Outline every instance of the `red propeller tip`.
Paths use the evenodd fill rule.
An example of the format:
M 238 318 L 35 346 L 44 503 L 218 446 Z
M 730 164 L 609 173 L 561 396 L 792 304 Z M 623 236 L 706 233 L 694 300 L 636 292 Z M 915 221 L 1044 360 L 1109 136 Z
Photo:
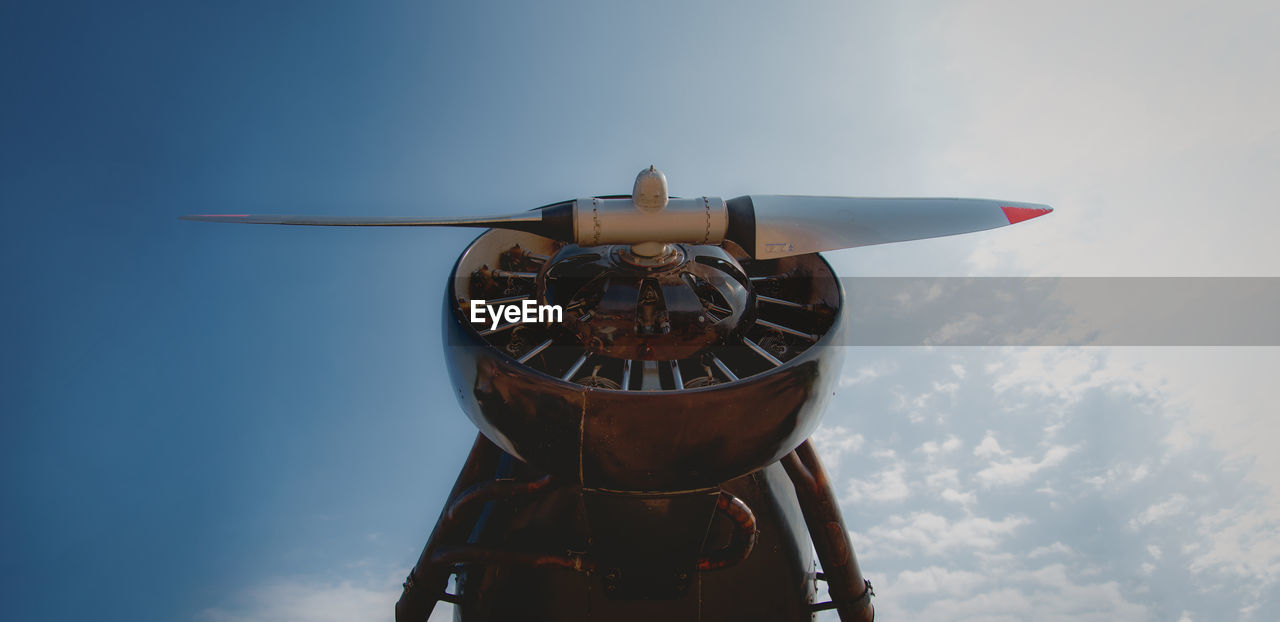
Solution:
M 1020 222 L 1041 216 L 1051 212 L 1053 208 L 1029 208 L 1006 206 L 1001 207 L 1011 225 Z

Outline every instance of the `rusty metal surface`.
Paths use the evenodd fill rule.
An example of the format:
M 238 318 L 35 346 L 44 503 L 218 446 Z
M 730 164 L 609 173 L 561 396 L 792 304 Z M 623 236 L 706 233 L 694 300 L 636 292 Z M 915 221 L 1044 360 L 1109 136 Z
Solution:
M 486 503 L 539 492 L 552 484 L 553 479 L 549 474 L 530 482 L 521 482 L 509 480 L 493 480 L 481 482 L 458 494 L 447 506 L 443 514 L 442 520 L 448 522 L 459 520 L 469 511 L 473 510 L 478 506 Z
M 781 461 L 794 485 L 797 497 L 817 553 L 834 607 L 843 622 L 871 622 L 874 617 L 874 608 L 870 601 L 870 586 L 861 574 L 836 498 L 830 486 L 830 482 L 810 441 L 806 441 Z
M 798 622 L 811 620 L 810 604 L 814 597 L 812 546 L 791 484 L 781 466 L 775 463 L 764 469 L 725 484 L 723 488 L 740 499 L 751 508 L 756 518 L 757 540 L 749 556 L 738 565 L 718 571 L 701 573 L 702 621 L 775 621 Z M 730 541 L 732 525 L 727 521 L 716 521 L 708 538 L 708 547 Z
M 505 620 L 636 621 L 662 620 L 666 622 L 719 620 L 785 622 L 809 621 L 813 590 L 813 570 L 810 545 L 792 487 L 780 465 L 775 464 L 716 489 L 686 493 L 649 494 L 605 493 L 570 486 L 554 487 L 516 503 L 496 503 L 473 546 L 440 552 L 438 561 L 464 564 L 459 584 L 459 616 L 464 622 Z M 698 573 L 694 559 L 713 559 L 722 551 L 729 555 L 720 570 Z M 749 551 L 741 546 L 753 534 L 759 539 Z M 524 472 L 520 478 L 537 477 L 536 472 Z
M 439 548 L 432 554 L 431 561 L 432 565 L 450 568 L 471 564 L 507 567 L 514 566 L 520 567 L 560 569 L 578 572 L 590 572 L 595 569 L 594 563 L 588 558 L 582 555 L 541 553 L 525 551 L 518 551 L 470 545 L 460 545 Z
M 840 342 L 843 325 L 834 311 L 844 298 L 829 266 L 818 255 L 773 262 L 758 262 L 787 276 L 780 293 L 809 304 L 819 300 L 833 307 L 824 334 L 806 350 L 786 353 L 782 366 L 772 367 L 742 345 L 717 349 L 720 359 L 768 367 L 737 380 L 696 389 L 651 391 L 622 391 L 586 386 L 534 369 L 484 340 L 454 302 L 464 298 L 455 288 L 470 281 L 455 272 L 446 297 L 444 323 L 445 354 L 456 396 L 466 414 L 488 438 L 507 452 L 556 477 L 592 488 L 626 491 L 687 490 L 715 486 L 764 467 L 792 451 L 816 428 L 840 369 L 844 350 L 831 344 Z M 539 356 L 564 358 L 566 367 L 581 356 L 581 343 L 573 353 L 566 346 L 550 345 Z M 472 244 L 491 250 L 490 233 Z M 474 263 L 467 251 L 458 261 Z
M 756 543 L 758 534 L 755 516 L 750 507 L 740 499 L 722 490 L 716 502 L 716 510 L 726 516 L 734 526 L 729 544 L 722 548 L 711 552 L 697 560 L 696 569 L 700 571 L 720 570 L 735 566 L 749 557 Z
M 464 541 L 471 523 L 459 517 L 446 521 L 449 505 L 445 505 L 416 565 L 410 572 L 403 586 L 402 596 L 395 606 L 395 618 L 397 622 L 414 622 L 426 620 L 445 591 L 451 570 L 447 567 L 432 564 L 431 559 L 438 549 L 444 546 Z M 480 433 L 472 448 L 448 497 L 450 502 L 454 501 L 462 492 L 493 477 L 502 451 Z
M 817 424 L 839 372 L 843 349 L 830 346 L 841 338 L 843 293 L 826 261 L 815 255 L 756 263 L 738 283 L 794 305 L 769 304 L 768 322 L 743 313 L 747 325 L 712 340 L 690 339 L 702 360 L 661 361 L 671 369 L 660 379 L 648 368 L 643 382 L 619 382 L 628 366 L 602 349 L 590 350 L 596 339 L 557 325 L 479 331 L 462 312 L 477 286 L 485 299 L 506 293 L 492 281 L 499 270 L 528 273 L 532 254 L 549 254 L 517 233 L 483 234 L 459 259 L 449 283 L 444 326 L 448 367 L 459 404 L 486 437 L 512 457 L 511 481 L 474 481 L 455 490 L 436 530 L 454 534 L 448 539 L 433 537 L 419 563 L 422 575 L 458 574 L 458 616 L 463 620 L 761 620 L 795 622 L 812 619 L 815 579 L 810 534 L 831 567 L 843 565 L 861 580 L 850 549 L 831 554 L 837 535 L 814 528 L 811 513 L 843 528 L 836 508 L 833 522 L 823 504 L 834 505 L 822 474 L 815 478 L 796 452 Z M 575 382 L 591 368 L 613 383 Z M 512 277 L 505 287 L 525 292 L 532 277 Z M 799 478 L 777 462 L 785 456 L 801 468 Z M 671 308 L 694 314 L 694 305 L 664 306 L 674 331 Z M 637 339 L 626 355 L 644 359 Z M 626 298 L 644 298 L 641 286 L 629 289 Z M 639 311 L 618 326 L 650 317 Z
M 565 323 L 584 347 L 597 354 L 620 359 L 647 360 L 673 360 L 691 357 L 708 346 L 736 337 L 740 324 L 745 325 L 756 313 L 746 274 L 733 257 L 720 247 L 672 245 L 672 263 L 650 267 L 629 265 L 624 247 L 584 248 L 570 245 L 559 250 L 537 283 L 539 301 L 569 309 Z M 707 310 L 714 303 L 727 311 L 722 318 L 710 315 Z
M 599 565 L 606 599 L 680 601 L 690 592 L 697 562 L 709 527 L 714 517 L 720 492 L 717 488 L 690 492 L 637 494 L 590 490 L 583 490 L 584 509 L 591 540 L 591 555 Z

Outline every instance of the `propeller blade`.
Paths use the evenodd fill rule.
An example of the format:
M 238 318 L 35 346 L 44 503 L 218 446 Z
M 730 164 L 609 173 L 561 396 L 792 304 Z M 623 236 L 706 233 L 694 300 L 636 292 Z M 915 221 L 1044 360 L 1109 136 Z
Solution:
M 506 223 L 518 223 L 541 222 L 541 214 L 534 213 L 509 216 L 495 217 L 451 219 L 429 219 L 410 217 L 352 217 L 258 214 L 215 214 L 187 215 L 179 218 L 195 221 L 254 224 L 306 225 L 315 226 L 446 226 L 469 227 L 493 227 Z
M 355 217 L 239 214 L 182 216 L 188 220 L 256 224 L 331 226 L 357 226 L 474 227 L 516 230 L 582 246 L 671 242 L 713 244 L 732 239 L 756 259 L 769 259 L 870 245 L 953 235 L 995 228 L 1041 216 L 1052 211 L 1047 205 L 980 199 L 927 198 L 878 198 L 766 195 L 749 195 L 725 201 L 719 198 L 671 199 L 666 209 L 647 213 L 637 208 L 630 198 L 601 198 L 567 201 L 517 214 L 497 217 L 430 219 L 407 217 Z
M 573 242 L 573 201 L 546 206 L 518 214 L 492 217 L 460 218 L 374 217 L 357 217 L 251 214 L 209 214 L 180 216 L 184 220 L 230 223 L 323 226 L 400 226 L 423 227 L 465 227 L 494 228 L 524 231 L 567 242 Z
M 815 252 L 946 236 L 985 230 L 1013 224 L 1049 213 L 1053 208 L 1040 204 L 982 199 L 933 198 L 883 198 L 770 195 L 751 195 L 728 200 L 730 220 L 728 236 L 758 259 L 770 259 Z

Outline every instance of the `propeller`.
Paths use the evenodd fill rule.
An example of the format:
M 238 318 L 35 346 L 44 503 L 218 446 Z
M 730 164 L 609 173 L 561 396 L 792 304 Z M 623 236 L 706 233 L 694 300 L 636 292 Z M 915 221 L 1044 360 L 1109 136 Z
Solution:
M 528 232 L 563 241 L 572 242 L 572 213 L 573 201 L 545 206 L 518 214 L 489 217 L 455 218 L 375 217 L 344 217 L 300 215 L 242 214 L 207 214 L 182 216 L 181 219 L 196 221 L 253 224 L 302 225 L 315 226 L 396 226 L 498 228 Z
M 1052 211 L 1048 205 L 981 199 L 938 198 L 889 198 L 765 195 L 751 195 L 728 200 L 731 222 L 751 219 L 753 226 L 736 227 L 737 237 L 730 236 L 757 259 L 768 258 L 962 234 L 1001 227 L 1044 215 Z
M 716 197 L 672 198 L 664 205 L 647 199 L 639 207 L 630 196 L 580 199 L 562 202 L 513 215 L 479 218 L 428 219 L 408 217 L 348 217 L 232 214 L 182 216 L 188 220 L 237 223 L 326 226 L 435 226 L 495 228 L 522 231 L 577 245 L 632 244 L 634 253 L 652 256 L 660 254 L 666 243 L 718 244 L 731 239 L 755 259 L 769 259 L 848 248 L 969 233 L 1009 225 L 1050 213 L 1052 208 L 1040 204 L 979 199 L 935 198 L 884 198 L 777 195 L 750 195 L 727 200 Z M 666 178 L 650 167 L 638 177 L 636 186 L 646 198 L 656 193 L 666 194 Z

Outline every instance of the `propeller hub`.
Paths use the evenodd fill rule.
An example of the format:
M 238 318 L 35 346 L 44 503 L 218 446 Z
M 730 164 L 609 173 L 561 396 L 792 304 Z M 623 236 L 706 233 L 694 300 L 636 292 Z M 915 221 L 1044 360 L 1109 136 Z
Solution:
M 648 169 L 642 170 L 637 176 L 633 187 L 632 198 L 637 208 L 644 212 L 653 213 L 659 212 L 667 206 L 669 199 L 669 193 L 668 184 L 665 176 L 662 172 L 657 170 L 651 165 Z

